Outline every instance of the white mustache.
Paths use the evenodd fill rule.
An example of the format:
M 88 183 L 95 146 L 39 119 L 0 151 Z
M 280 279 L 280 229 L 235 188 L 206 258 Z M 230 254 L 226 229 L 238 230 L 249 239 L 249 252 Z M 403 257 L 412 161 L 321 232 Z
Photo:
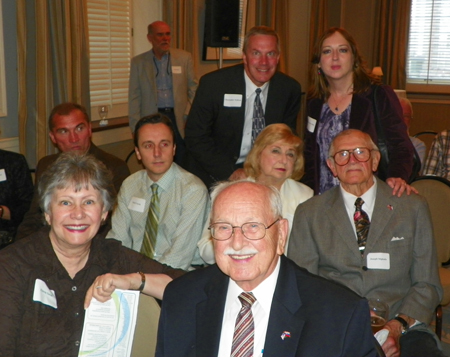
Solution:
M 231 248 L 227 248 L 223 253 L 225 255 L 251 255 L 256 254 L 259 252 L 255 249 L 244 249 L 237 251 Z

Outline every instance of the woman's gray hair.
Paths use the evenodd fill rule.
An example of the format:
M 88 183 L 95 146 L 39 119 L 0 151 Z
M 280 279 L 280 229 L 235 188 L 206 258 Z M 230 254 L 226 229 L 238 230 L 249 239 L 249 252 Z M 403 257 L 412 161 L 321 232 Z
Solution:
M 89 185 L 100 192 L 103 205 L 103 212 L 110 211 L 115 203 L 116 194 L 112 179 L 112 174 L 101 161 L 90 155 L 81 155 L 71 152 L 61 153 L 55 162 L 48 167 L 40 178 L 38 186 L 39 202 L 41 208 L 43 212 L 48 214 L 50 203 L 56 190 L 65 189 L 71 187 L 77 192 L 83 189 L 88 189 Z
M 245 183 L 262 187 L 270 190 L 270 194 L 269 198 L 272 212 L 275 218 L 279 218 L 277 217 L 282 217 L 282 202 L 281 197 L 279 191 L 275 187 L 271 186 L 267 186 L 263 184 L 246 180 L 247 179 L 242 179 L 244 180 L 218 182 L 212 189 L 211 196 L 212 207 L 214 207 L 215 200 L 216 200 L 220 193 L 229 187 L 236 185 Z

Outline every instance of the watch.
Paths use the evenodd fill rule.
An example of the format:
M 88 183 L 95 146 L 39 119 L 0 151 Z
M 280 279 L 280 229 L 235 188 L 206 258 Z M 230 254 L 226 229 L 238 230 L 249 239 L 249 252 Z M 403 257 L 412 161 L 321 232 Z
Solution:
M 406 320 L 399 316 L 397 316 L 393 319 L 399 321 L 402 325 L 402 335 L 409 331 L 409 326 Z
M 139 288 L 137 289 L 141 292 L 142 292 L 146 282 L 146 278 L 144 273 L 142 272 L 138 272 L 139 275 L 140 273 L 141 279 L 141 284 Z

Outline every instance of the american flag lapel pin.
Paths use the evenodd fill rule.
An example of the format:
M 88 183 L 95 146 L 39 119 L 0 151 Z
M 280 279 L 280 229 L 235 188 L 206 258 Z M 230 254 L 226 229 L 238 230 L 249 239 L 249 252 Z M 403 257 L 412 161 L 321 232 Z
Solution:
M 286 331 L 284 331 L 281 336 L 281 339 L 284 340 L 286 338 L 290 338 L 291 336 L 290 332 Z

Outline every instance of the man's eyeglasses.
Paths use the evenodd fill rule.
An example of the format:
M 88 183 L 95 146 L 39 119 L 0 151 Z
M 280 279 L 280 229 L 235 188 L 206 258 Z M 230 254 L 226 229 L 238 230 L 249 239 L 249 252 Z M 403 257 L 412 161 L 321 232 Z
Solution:
M 210 230 L 212 237 L 216 240 L 221 241 L 228 240 L 234 233 L 234 229 L 239 228 L 245 237 L 250 240 L 259 240 L 265 237 L 266 233 L 266 230 L 270 228 L 281 219 L 279 218 L 267 227 L 263 223 L 253 222 L 249 222 L 245 223 L 241 226 L 233 226 L 228 223 L 220 223 L 222 222 L 212 224 L 207 228 Z
M 362 162 L 367 162 L 370 158 L 372 150 L 366 147 L 362 147 L 360 148 L 356 148 L 352 150 L 343 150 L 339 151 L 332 156 L 336 164 L 340 166 L 346 165 L 349 161 L 352 153 L 354 157 L 357 161 Z

